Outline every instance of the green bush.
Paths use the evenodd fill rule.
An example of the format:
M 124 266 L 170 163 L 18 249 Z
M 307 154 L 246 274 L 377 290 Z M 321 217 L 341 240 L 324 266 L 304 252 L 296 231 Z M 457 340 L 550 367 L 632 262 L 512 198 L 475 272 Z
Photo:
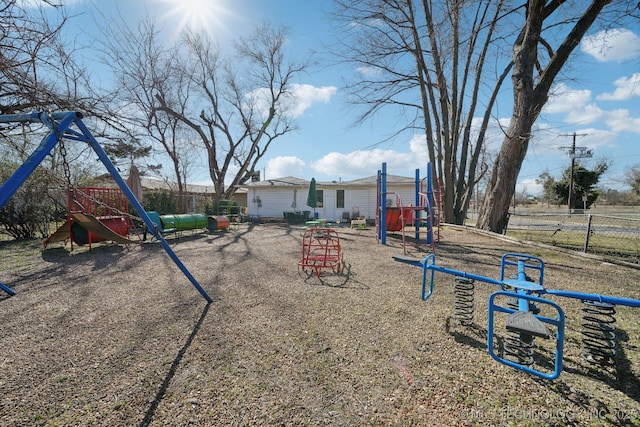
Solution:
M 155 211 L 162 215 L 169 214 L 174 214 L 178 212 L 175 199 L 170 191 L 166 190 L 156 190 L 158 191 L 146 192 L 145 193 L 143 206 L 146 211 Z
M 43 238 L 48 236 L 50 232 L 49 226 L 55 211 L 54 199 L 47 197 L 50 181 L 49 175 L 45 169 L 39 167 L 32 173 L 0 211 L 0 224 L 4 227 L 5 231 L 15 239 L 24 239 Z M 0 162 L 0 181 L 4 183 L 18 166 L 12 163 Z

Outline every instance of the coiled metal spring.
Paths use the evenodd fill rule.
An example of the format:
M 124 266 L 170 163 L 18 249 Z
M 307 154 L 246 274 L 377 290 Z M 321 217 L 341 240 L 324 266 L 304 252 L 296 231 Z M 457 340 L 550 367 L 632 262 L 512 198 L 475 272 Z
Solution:
M 460 277 L 456 277 L 454 280 L 454 317 L 459 324 L 463 326 L 468 326 L 473 323 L 474 309 L 474 293 L 475 289 L 474 280 L 472 279 Z
M 584 307 L 581 309 L 583 313 L 581 327 L 582 325 L 582 351 L 581 356 L 588 362 L 602 366 L 615 366 L 617 349 L 615 328 L 614 323 L 616 322 L 615 315 L 616 313 L 614 305 L 608 303 L 592 301 L 583 301 Z
M 531 366 L 534 362 L 534 338 L 532 335 L 513 331 L 509 331 L 504 341 L 503 348 L 505 357 L 523 366 Z
M 532 366 L 534 362 L 534 337 L 529 334 L 508 330 L 503 344 L 504 356 L 509 359 L 523 366 Z M 507 306 L 515 310 L 519 310 L 519 298 L 511 297 L 507 299 Z M 531 311 L 535 313 L 540 310 L 532 304 L 529 304 Z

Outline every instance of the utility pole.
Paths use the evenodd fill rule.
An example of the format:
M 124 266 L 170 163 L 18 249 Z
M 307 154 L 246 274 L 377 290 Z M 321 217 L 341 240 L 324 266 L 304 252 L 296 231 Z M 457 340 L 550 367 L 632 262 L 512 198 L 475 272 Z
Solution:
M 587 134 L 576 134 L 575 132 L 571 134 L 560 135 L 562 136 L 572 136 L 572 147 L 559 147 L 566 150 L 567 155 L 569 155 L 571 159 L 570 180 L 568 198 L 568 211 L 570 215 L 573 201 L 574 173 L 575 165 L 575 158 L 591 158 L 593 154 L 593 150 L 588 150 L 587 147 L 576 147 L 576 140 L 577 136 L 587 136 Z

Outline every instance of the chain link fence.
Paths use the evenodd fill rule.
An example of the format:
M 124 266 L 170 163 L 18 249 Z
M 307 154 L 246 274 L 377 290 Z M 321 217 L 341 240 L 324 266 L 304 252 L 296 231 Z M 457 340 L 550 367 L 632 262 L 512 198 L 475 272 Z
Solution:
M 640 264 L 640 219 L 629 216 L 620 216 L 597 214 L 520 214 L 511 213 L 509 220 L 506 235 L 522 240 L 539 242 L 558 247 L 602 256 L 609 259 Z

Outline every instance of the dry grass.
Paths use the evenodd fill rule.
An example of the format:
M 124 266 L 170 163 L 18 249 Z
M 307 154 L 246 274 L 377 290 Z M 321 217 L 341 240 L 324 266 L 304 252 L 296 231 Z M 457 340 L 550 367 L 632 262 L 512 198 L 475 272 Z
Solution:
M 0 300 L 0 417 L 2 425 L 84 426 L 147 425 L 159 426 L 266 425 L 435 425 L 563 425 L 592 426 L 640 423 L 640 309 L 618 307 L 618 325 L 622 353 L 618 369 L 595 370 L 580 358 L 580 301 L 556 299 L 567 314 L 565 370 L 557 381 L 542 380 L 493 361 L 487 352 L 487 298 L 496 286 L 476 283 L 474 324 L 464 328 L 453 320 L 452 276 L 436 275 L 436 293 L 426 302 L 420 300 L 420 270 L 391 260 L 401 249 L 396 238 L 390 237 L 387 246 L 377 245 L 373 230 L 339 229 L 346 267 L 340 276 L 327 271 L 319 278 L 298 273 L 296 264 L 301 255 L 301 230 L 270 226 L 243 227 L 226 233 L 189 235 L 170 242 L 177 254 L 215 301 L 208 306 L 158 244 L 128 249 L 110 244 L 87 251 L 46 250 L 27 270 L 3 271 L 1 279 L 19 293 Z M 640 271 L 484 236 L 461 229 L 447 229 L 437 248 L 438 265 L 498 278 L 500 257 L 505 252 L 531 253 L 546 260 L 546 287 L 637 298 Z M 415 256 L 424 256 L 418 249 L 410 250 Z

